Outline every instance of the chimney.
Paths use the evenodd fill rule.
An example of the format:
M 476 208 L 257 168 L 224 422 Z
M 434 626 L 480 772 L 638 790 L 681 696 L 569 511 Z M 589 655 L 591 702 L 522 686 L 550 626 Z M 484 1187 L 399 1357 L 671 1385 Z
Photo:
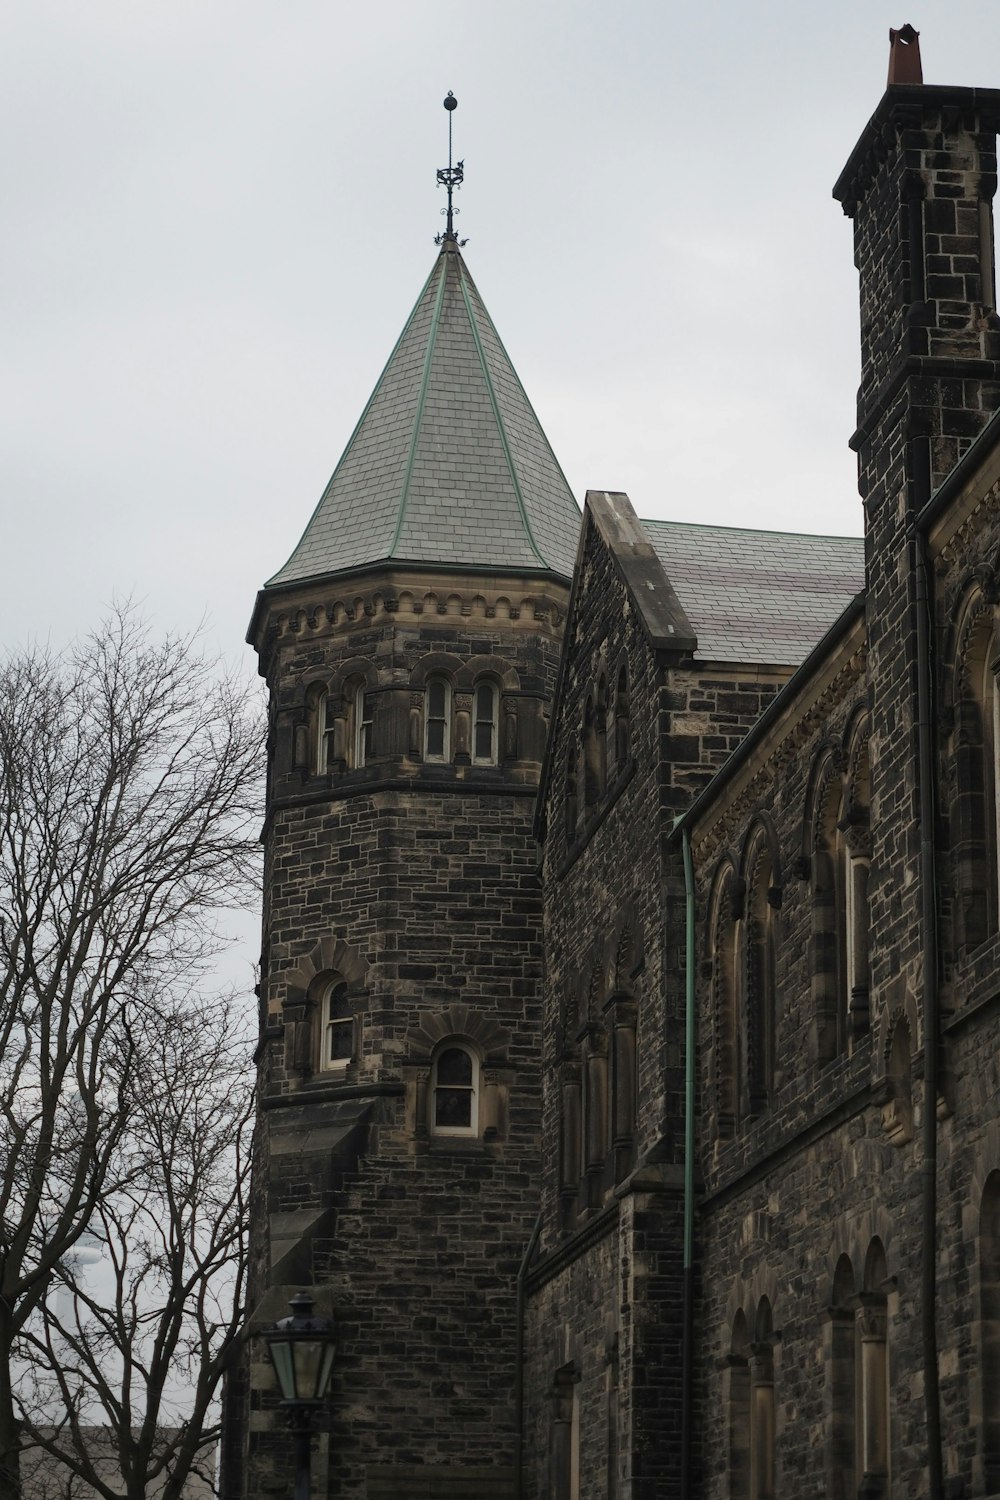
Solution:
M 862 369 L 853 446 L 859 457 L 859 484 L 870 526 L 886 502 L 900 500 L 905 511 L 918 510 L 955 464 L 1000 402 L 1000 323 L 995 312 L 992 205 L 997 182 L 996 136 L 1000 119 L 1000 90 L 923 85 L 917 32 L 909 25 L 890 31 L 889 85 L 833 190 L 854 225 L 855 259 L 860 279 Z

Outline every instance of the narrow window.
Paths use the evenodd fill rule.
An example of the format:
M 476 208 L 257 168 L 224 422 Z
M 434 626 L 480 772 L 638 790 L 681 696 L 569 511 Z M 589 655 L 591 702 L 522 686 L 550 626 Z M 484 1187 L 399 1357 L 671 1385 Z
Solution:
M 469 1049 L 460 1045 L 452 1045 L 441 1051 L 435 1061 L 432 1087 L 433 1109 L 433 1132 L 439 1134 L 474 1136 L 478 1133 L 478 1100 L 479 1068 L 478 1061 Z
M 552 1404 L 549 1491 L 552 1500 L 580 1500 L 580 1431 L 579 1372 L 575 1364 L 569 1364 L 556 1372 L 551 1393 Z
M 774 1088 L 776 999 L 776 907 L 781 895 L 774 886 L 772 861 L 766 846 L 760 846 L 752 865 L 753 873 L 748 890 L 744 937 L 746 1112 L 753 1116 L 769 1109 Z
M 622 666 L 618 675 L 615 699 L 614 724 L 614 739 L 615 769 L 620 774 L 628 760 L 630 752 L 629 693 L 627 668 Z
M 761 1299 L 756 1319 L 755 1340 L 751 1348 L 749 1363 L 750 1385 L 750 1500 L 775 1500 L 775 1448 L 776 1444 L 773 1335 L 770 1305 L 766 1297 Z
M 360 768 L 366 765 L 372 754 L 372 697 L 363 684 L 356 689 L 353 706 L 354 748 L 354 767 Z
M 450 684 L 444 678 L 432 678 L 427 684 L 425 695 L 425 722 L 424 757 L 426 761 L 445 762 L 450 759 L 451 698 Z
M 861 1434 L 860 1455 L 860 1493 L 873 1496 L 888 1494 L 890 1467 L 889 1444 L 889 1378 L 887 1345 L 888 1321 L 885 1287 L 887 1275 L 884 1253 L 880 1241 L 874 1240 L 869 1248 L 865 1266 L 864 1283 L 856 1315 L 857 1337 L 859 1348 L 859 1425 Z
M 334 721 L 333 704 L 328 693 L 324 691 L 317 700 L 316 709 L 316 774 L 324 774 L 333 767 L 335 761 L 334 738 Z
M 743 1311 L 739 1310 L 734 1319 L 729 1354 L 724 1370 L 725 1387 L 723 1396 L 727 1419 L 728 1439 L 729 1500 L 750 1500 L 750 1358 L 751 1348 L 747 1324 Z
M 985 1493 L 992 1494 L 1000 1493 L 1000 1172 L 993 1171 L 988 1179 L 981 1206 L 979 1246 L 982 1413 L 981 1434 Z
M 837 1264 L 826 1331 L 826 1349 L 828 1416 L 827 1491 L 832 1500 L 848 1500 L 856 1495 L 860 1472 L 856 1435 L 857 1403 L 856 1380 L 856 1317 L 857 1299 L 852 1265 L 848 1256 L 842 1255 Z
M 566 766 L 565 801 L 567 842 L 572 841 L 576 833 L 579 811 L 577 772 L 578 758 L 577 748 L 574 744 L 568 751 Z
M 594 806 L 603 794 L 606 783 L 606 724 L 599 705 L 592 697 L 587 700 L 584 724 L 584 783 L 585 803 L 587 807 Z
M 498 690 L 492 682 L 482 681 L 475 686 L 474 701 L 473 762 L 477 764 L 493 765 L 497 763 L 498 709 Z
M 327 987 L 323 1002 L 323 1066 L 327 1068 L 345 1068 L 352 1058 L 354 1050 L 354 1016 L 348 1004 L 347 984 L 342 980 L 335 980 Z

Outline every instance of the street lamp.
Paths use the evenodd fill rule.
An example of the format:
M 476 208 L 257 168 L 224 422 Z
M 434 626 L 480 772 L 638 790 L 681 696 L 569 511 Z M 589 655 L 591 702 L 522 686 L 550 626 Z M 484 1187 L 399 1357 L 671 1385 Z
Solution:
M 312 1316 L 313 1298 L 307 1291 L 301 1291 L 290 1299 L 291 1316 L 280 1320 L 263 1334 L 282 1396 L 281 1406 L 287 1410 L 296 1438 L 296 1461 L 295 1500 L 310 1500 L 310 1443 L 312 1414 L 323 1402 L 329 1386 L 335 1353 L 334 1326 L 332 1319 Z

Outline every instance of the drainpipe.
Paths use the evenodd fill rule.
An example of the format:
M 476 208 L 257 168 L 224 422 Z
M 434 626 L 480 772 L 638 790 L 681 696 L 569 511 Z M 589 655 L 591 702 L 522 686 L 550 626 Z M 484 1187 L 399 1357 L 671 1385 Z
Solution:
M 939 1011 L 934 832 L 935 828 L 933 713 L 930 628 L 926 549 L 922 535 L 914 527 L 911 533 L 917 660 L 918 791 L 920 832 L 921 927 L 924 1039 L 924 1103 L 922 1123 L 921 1200 L 921 1319 L 929 1500 L 944 1500 L 936 1313 L 937 1145 L 937 1106 L 939 1075 Z
M 688 829 L 683 828 L 682 840 L 685 892 L 685 1077 L 684 1194 L 683 1265 L 683 1309 L 681 1443 L 681 1500 L 687 1500 L 691 1493 L 692 1472 L 694 1288 L 693 1245 L 694 1213 L 695 1096 L 695 899 L 692 857 Z
M 515 1406 L 515 1500 L 522 1500 L 523 1490 L 524 1411 L 524 1332 L 526 1301 L 526 1280 L 528 1269 L 537 1245 L 543 1220 L 543 1210 L 540 1208 L 520 1265 L 516 1282 Z

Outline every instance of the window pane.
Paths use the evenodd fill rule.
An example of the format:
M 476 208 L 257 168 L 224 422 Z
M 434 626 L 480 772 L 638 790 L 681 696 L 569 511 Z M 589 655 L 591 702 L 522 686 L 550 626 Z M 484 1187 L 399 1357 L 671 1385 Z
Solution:
M 477 722 L 475 729 L 475 740 L 474 755 L 476 760 L 493 760 L 493 727 L 491 722 L 483 723 Z
M 470 1088 L 473 1080 L 473 1065 L 471 1056 L 464 1049 L 452 1048 L 442 1053 L 438 1061 L 437 1080 L 441 1085 L 463 1085 Z
M 492 725 L 494 705 L 494 695 L 492 686 L 487 683 L 479 685 L 476 690 L 476 720 L 486 720 Z
M 442 758 L 444 754 L 444 734 L 445 726 L 443 721 L 437 720 L 431 720 L 427 726 L 427 752 L 428 757 Z
M 328 1044 L 329 1048 L 328 1061 L 341 1061 L 350 1059 L 353 1052 L 353 1021 L 344 1020 L 333 1023 L 328 1029 Z
M 445 684 L 440 681 L 433 681 L 428 685 L 427 694 L 427 706 L 429 716 L 436 718 L 443 718 L 445 709 Z
M 435 1096 L 435 1123 L 436 1127 L 455 1128 L 471 1128 L 472 1112 L 472 1093 L 470 1089 L 448 1088 L 438 1087 Z

